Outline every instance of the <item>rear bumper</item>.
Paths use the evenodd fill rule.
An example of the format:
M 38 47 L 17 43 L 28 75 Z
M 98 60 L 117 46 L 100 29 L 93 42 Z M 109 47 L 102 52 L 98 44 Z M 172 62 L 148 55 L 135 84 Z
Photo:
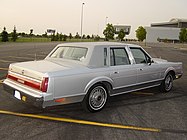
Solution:
M 19 100 L 24 102 L 35 106 L 41 108 L 45 108 L 51 106 L 67 104 L 75 103 L 80 102 L 82 101 L 85 95 L 84 93 L 75 95 L 66 96 L 62 96 L 55 98 L 53 93 L 44 93 L 33 89 L 28 87 L 21 84 L 8 79 L 5 79 L 3 82 L 3 86 L 4 90 L 8 92 L 8 94 L 12 96 L 16 99 L 20 99 Z
M 30 104 L 40 108 L 43 108 L 43 97 L 39 98 L 31 96 L 23 92 L 13 88 L 3 83 L 3 86 L 4 90 L 8 92 L 11 96 L 15 97 L 15 91 L 18 91 L 20 94 L 20 100 L 22 101 Z
M 21 88 L 17 85 L 18 86 L 13 86 L 15 85 L 8 83 L 10 82 L 4 82 L 3 85 L 4 90 L 8 92 L 10 96 L 11 95 L 12 96 L 16 99 L 19 99 L 15 97 L 15 91 L 20 94 L 20 96 L 19 100 L 24 102 L 30 104 L 39 108 L 45 108 L 51 106 L 67 104 L 75 103 L 80 102 L 82 101 L 85 95 L 84 94 L 72 96 L 67 97 L 67 96 L 60 98 L 50 100 L 46 100 L 44 99 L 48 96 L 40 96 L 34 97 L 25 92 L 23 91 L 27 91 L 29 90 L 24 90 L 23 87 Z M 32 93 L 33 95 L 33 92 L 29 91 L 30 94 Z

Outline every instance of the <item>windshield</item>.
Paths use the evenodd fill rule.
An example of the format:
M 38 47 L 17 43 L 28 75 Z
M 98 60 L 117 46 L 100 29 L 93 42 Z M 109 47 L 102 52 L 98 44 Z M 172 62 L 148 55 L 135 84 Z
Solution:
M 87 52 L 87 48 L 75 47 L 66 47 L 62 46 L 64 47 L 59 47 L 52 53 L 50 57 L 53 58 L 61 58 L 65 59 L 76 60 L 81 61 L 85 59 Z

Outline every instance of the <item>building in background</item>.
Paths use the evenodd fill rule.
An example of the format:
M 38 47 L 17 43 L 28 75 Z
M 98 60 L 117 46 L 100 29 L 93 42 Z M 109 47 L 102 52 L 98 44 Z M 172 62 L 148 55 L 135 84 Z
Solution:
M 121 25 L 114 25 L 115 32 L 117 35 L 122 28 L 127 36 L 128 34 L 129 36 L 130 32 L 131 26 Z
M 175 18 L 171 19 L 169 22 L 157 23 L 153 23 L 152 22 L 151 27 L 164 27 L 179 28 L 187 28 L 187 19 L 180 19 Z
M 174 18 L 176 19 L 172 19 L 168 22 L 158 23 L 152 23 L 150 27 L 145 27 L 147 33 L 146 36 L 146 42 L 179 42 L 179 37 L 180 29 L 183 28 L 187 28 L 187 19 L 180 19 Z

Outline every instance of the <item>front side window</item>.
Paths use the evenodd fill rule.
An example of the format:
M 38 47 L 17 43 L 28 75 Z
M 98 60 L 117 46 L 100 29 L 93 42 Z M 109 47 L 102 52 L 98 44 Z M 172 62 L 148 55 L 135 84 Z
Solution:
M 52 53 L 50 57 L 53 58 L 61 58 L 65 59 L 76 60 L 81 61 L 85 59 L 87 52 L 87 48 L 75 47 L 66 47 L 62 46 L 64 47 L 59 47 Z
M 130 62 L 127 54 L 125 48 L 111 48 L 110 51 L 110 64 L 111 66 L 120 65 L 126 65 L 130 64 Z
M 130 48 L 136 63 L 136 64 L 147 63 L 148 63 L 149 57 L 149 56 L 145 54 L 143 50 L 140 48 Z

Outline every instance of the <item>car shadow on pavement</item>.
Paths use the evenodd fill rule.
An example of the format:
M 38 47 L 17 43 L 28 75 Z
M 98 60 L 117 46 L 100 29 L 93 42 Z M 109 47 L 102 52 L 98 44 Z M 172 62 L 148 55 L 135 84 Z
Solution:
M 120 107 L 121 106 L 125 106 L 138 105 L 150 103 L 163 101 L 168 100 L 184 97 L 186 97 L 187 95 L 185 92 L 179 92 L 179 89 L 175 90 L 177 89 L 173 88 L 172 91 L 165 93 L 161 92 L 158 87 L 154 87 L 156 88 L 152 88 L 133 93 L 134 92 L 122 95 L 115 96 L 110 98 L 110 106 L 108 103 L 107 107 L 112 108 Z
M 150 89 L 144 90 L 134 93 L 129 93 L 121 95 L 110 97 L 107 104 L 104 109 L 100 112 L 94 113 L 89 113 L 83 110 L 81 104 L 81 103 L 70 104 L 66 105 L 62 105 L 50 107 L 48 107 L 44 109 L 39 111 L 39 113 L 53 115 L 60 117 L 67 117 L 75 118 L 77 119 L 80 115 L 82 116 L 83 114 L 87 116 L 93 116 L 93 114 L 98 114 L 106 111 L 107 109 L 108 114 L 111 110 L 112 111 L 119 107 L 131 106 L 135 105 L 148 104 L 152 103 L 157 102 L 174 99 L 178 98 L 185 97 L 187 96 L 187 94 L 184 93 L 184 94 L 176 92 L 175 93 L 175 88 L 171 91 L 167 93 L 163 93 L 159 91 L 157 87 L 156 88 L 152 88 Z

